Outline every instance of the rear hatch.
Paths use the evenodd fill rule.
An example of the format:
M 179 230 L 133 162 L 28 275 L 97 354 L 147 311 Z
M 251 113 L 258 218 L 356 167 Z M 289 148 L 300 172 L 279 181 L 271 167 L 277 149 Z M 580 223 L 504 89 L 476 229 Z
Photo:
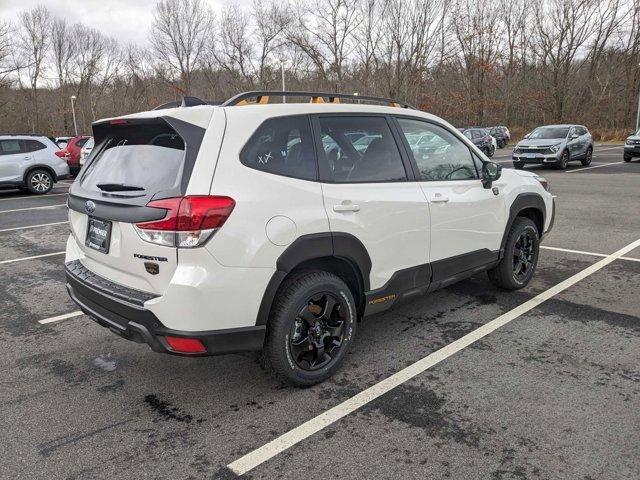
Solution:
M 69 191 L 69 215 L 71 231 L 84 256 L 80 261 L 92 272 L 116 283 L 147 292 L 163 294 L 177 267 L 178 250 L 174 244 L 145 236 L 137 225 L 164 220 L 168 213 L 167 209 L 147 206 L 151 202 L 166 199 L 178 199 L 184 196 L 205 129 L 171 117 L 156 117 L 113 120 L 94 124 L 95 145 L 84 167 Z

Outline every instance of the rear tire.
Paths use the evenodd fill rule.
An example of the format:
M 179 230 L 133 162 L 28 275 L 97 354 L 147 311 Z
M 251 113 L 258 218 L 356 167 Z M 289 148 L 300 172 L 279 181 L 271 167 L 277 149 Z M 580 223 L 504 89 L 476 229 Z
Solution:
M 341 366 L 355 336 L 357 315 L 355 302 L 352 293 L 344 282 L 337 276 L 324 271 L 308 271 L 295 274 L 287 279 L 277 294 L 269 318 L 265 347 L 263 353 L 263 364 L 284 382 L 301 387 L 314 385 L 325 380 L 334 374 Z
M 508 290 L 516 290 L 525 287 L 530 281 L 535 271 L 539 255 L 539 233 L 533 221 L 525 217 L 516 217 L 508 234 L 504 255 L 497 266 L 487 272 L 492 283 L 500 288 Z
M 591 164 L 593 151 L 591 147 L 589 147 L 585 155 L 585 158 L 581 160 L 581 164 L 584 166 L 587 166 Z
M 53 188 L 54 180 L 50 172 L 42 169 L 37 169 L 30 172 L 29 173 L 26 178 L 26 187 L 30 193 L 41 195 L 48 193 Z

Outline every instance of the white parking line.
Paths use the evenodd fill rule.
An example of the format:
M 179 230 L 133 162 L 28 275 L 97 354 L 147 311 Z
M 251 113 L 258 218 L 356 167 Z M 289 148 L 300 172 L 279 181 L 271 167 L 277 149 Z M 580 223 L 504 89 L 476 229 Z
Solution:
M 19 199 L 44 199 L 55 196 L 59 196 L 68 195 L 68 193 L 56 193 L 52 194 L 48 194 L 40 196 L 24 196 L 14 197 L 0 198 L 0 201 L 21 200 Z
M 15 227 L 3 229 L 0 229 L 0 233 L 20 230 L 27 229 L 35 228 L 39 228 L 49 226 L 59 225 L 68 223 L 68 221 L 63 221 L 61 222 L 57 222 L 42 224 L 25 226 L 19 227 Z
M 32 210 L 54 209 L 55 208 L 66 207 L 66 203 L 64 204 L 60 204 L 48 206 L 32 207 L 17 209 L 4 210 L 0 210 L 0 213 L 7 213 L 23 211 Z
M 14 259 L 0 261 L 0 264 L 6 264 L 23 261 L 36 259 L 48 257 L 52 256 L 61 255 L 65 253 L 66 252 L 62 251 L 60 252 L 56 252 L 45 254 L 33 256 L 25 257 Z
M 622 162 L 614 162 L 601 164 L 599 165 L 586 167 L 568 171 L 564 172 L 566 173 L 573 173 L 586 170 L 591 169 L 599 168 L 608 166 L 613 165 L 624 163 L 624 162 L 620 161 Z
M 79 316 L 83 315 L 85 314 L 81 311 L 75 311 L 73 312 L 44 319 L 38 321 L 38 323 L 43 324 L 47 324 L 52 323 Z
M 591 256 L 602 257 L 606 257 L 609 255 L 607 254 L 575 250 L 556 247 L 545 246 L 541 246 L 540 248 L 550 250 L 570 253 L 581 254 Z M 624 256 L 619 258 L 619 260 L 626 260 L 631 261 L 640 262 L 640 258 L 626 257 Z
M 243 475 L 263 463 L 379 397 L 484 337 L 506 324 L 528 312 L 542 303 L 603 268 L 630 251 L 640 246 L 640 238 L 630 244 L 534 297 L 526 302 L 455 341 L 341 403 L 229 464 L 228 468 L 238 475 Z

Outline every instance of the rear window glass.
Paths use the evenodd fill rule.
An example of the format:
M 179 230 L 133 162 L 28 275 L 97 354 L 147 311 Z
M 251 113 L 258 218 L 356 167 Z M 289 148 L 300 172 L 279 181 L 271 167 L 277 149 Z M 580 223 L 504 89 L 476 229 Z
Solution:
M 44 149 L 46 148 L 46 146 L 40 142 L 35 140 L 25 140 L 26 152 L 31 152 Z
M 95 154 L 81 180 L 81 187 L 88 190 L 118 192 L 116 185 L 135 186 L 138 193 L 152 194 L 165 190 L 170 190 L 180 186 L 185 154 L 185 144 L 181 137 L 163 121 L 148 124 L 116 125 L 110 127 L 106 136 L 93 150 Z
M 304 116 L 275 117 L 266 121 L 260 126 L 240 153 L 241 162 L 248 167 L 274 174 L 303 179 L 316 180 L 316 165 L 311 130 L 308 117 Z

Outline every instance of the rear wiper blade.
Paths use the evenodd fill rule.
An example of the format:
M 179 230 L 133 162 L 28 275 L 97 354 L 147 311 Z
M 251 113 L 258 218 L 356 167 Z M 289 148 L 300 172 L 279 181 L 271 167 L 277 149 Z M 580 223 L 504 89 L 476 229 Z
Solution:
M 96 185 L 100 190 L 109 192 L 124 191 L 143 191 L 146 189 L 143 187 L 134 185 L 130 185 L 113 183 L 105 183 L 101 184 Z

